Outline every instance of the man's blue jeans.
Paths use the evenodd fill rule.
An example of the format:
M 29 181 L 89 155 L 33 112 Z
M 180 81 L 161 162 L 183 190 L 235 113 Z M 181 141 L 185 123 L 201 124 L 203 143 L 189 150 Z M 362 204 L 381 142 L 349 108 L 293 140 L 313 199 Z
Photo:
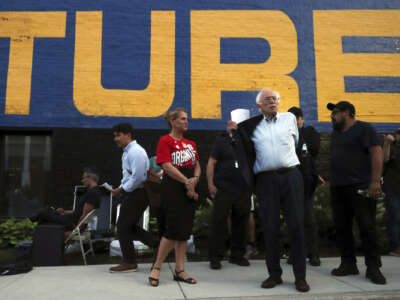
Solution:
M 395 194 L 389 190 L 388 190 L 385 197 L 387 214 L 387 230 L 390 246 L 394 250 L 400 248 L 400 194 Z

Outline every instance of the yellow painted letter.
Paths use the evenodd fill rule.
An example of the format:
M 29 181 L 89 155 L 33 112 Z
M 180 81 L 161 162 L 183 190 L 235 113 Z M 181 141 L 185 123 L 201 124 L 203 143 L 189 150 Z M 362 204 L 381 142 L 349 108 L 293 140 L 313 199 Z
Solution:
M 400 76 L 400 55 L 388 53 L 343 53 L 342 46 L 342 36 L 400 36 L 400 10 L 324 10 L 322 11 L 314 11 L 314 33 L 316 68 L 316 77 L 318 112 L 318 121 L 330 121 L 330 113 L 326 108 L 327 102 L 336 102 L 342 100 L 347 100 L 355 104 L 357 115 L 363 120 L 373 122 L 400 122 L 400 93 L 345 93 L 344 76 Z
M 290 106 L 299 105 L 299 96 L 297 83 L 292 77 L 288 76 L 297 66 L 297 35 L 294 25 L 287 15 L 280 11 L 267 10 L 263 11 L 230 11 L 223 10 L 219 11 L 191 11 L 191 58 L 192 84 L 191 89 L 192 103 L 192 118 L 207 118 L 214 119 L 221 118 L 221 91 L 236 91 L 257 90 L 265 87 L 269 87 L 279 91 L 283 99 L 280 109 L 286 111 Z M 265 63 L 255 64 L 220 64 L 220 38 L 264 38 L 270 44 L 271 54 L 269 58 Z M 255 106 L 255 99 L 248 99 L 253 102 Z
M 151 117 L 159 116 L 167 110 L 173 102 L 175 79 L 175 13 L 171 11 L 157 11 L 151 13 L 151 42 L 150 65 L 150 77 L 148 87 L 142 91 L 134 90 L 106 89 L 101 85 L 102 11 L 96 12 L 77 12 L 76 19 L 76 36 L 74 70 L 74 83 L 73 92 L 75 105 L 80 112 L 86 115 L 99 116 Z
M 7 80 L 5 110 L 5 114 L 29 114 L 30 108 L 31 82 L 33 52 L 34 38 L 60 38 L 65 37 L 66 25 L 66 12 L 0 12 L 0 38 L 9 37 L 11 41 L 10 45 L 9 64 Z

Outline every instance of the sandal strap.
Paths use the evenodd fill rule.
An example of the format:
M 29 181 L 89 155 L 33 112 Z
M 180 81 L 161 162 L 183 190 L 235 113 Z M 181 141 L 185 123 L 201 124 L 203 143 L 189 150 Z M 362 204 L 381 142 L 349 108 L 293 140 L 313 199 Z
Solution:
M 158 282 L 159 280 L 159 279 L 151 277 L 149 277 L 149 280 L 152 281 Z
M 153 269 L 161 271 L 161 268 L 153 266 L 152 266 L 151 270 L 153 270 Z
M 177 271 L 175 268 L 175 274 L 177 275 L 185 271 L 186 270 Z

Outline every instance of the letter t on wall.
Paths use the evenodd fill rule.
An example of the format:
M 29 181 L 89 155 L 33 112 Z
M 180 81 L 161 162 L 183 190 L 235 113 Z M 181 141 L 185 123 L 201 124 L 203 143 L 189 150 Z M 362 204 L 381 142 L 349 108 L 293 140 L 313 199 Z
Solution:
M 66 12 L 0 12 L 0 38 L 6 37 L 10 38 L 10 48 L 5 107 L 5 114 L 20 114 L 24 115 L 29 114 L 30 108 L 31 83 L 33 52 L 34 38 L 61 38 L 65 37 L 66 27 Z

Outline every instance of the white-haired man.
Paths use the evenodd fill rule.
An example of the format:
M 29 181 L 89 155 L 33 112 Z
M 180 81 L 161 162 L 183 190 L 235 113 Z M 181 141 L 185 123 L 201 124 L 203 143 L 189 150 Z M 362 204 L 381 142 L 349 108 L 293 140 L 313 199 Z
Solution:
M 256 97 L 256 104 L 262 114 L 245 121 L 238 125 L 232 121 L 228 122 L 228 131 L 236 130 L 237 148 L 239 164 L 242 164 L 243 175 L 250 185 L 254 185 L 259 203 L 263 222 L 265 245 L 266 261 L 269 277 L 261 284 L 261 288 L 272 288 L 282 283 L 281 274 L 279 241 L 280 223 L 280 211 L 282 206 L 285 219 L 288 225 L 293 251 L 293 269 L 295 277 L 295 286 L 298 291 L 307 292 L 310 288 L 306 281 L 306 262 L 304 232 L 304 222 L 303 181 L 302 176 L 298 168 L 299 162 L 296 153 L 296 145 L 299 135 L 295 116 L 290 112 L 278 113 L 280 98 L 279 92 L 269 89 L 262 89 Z

